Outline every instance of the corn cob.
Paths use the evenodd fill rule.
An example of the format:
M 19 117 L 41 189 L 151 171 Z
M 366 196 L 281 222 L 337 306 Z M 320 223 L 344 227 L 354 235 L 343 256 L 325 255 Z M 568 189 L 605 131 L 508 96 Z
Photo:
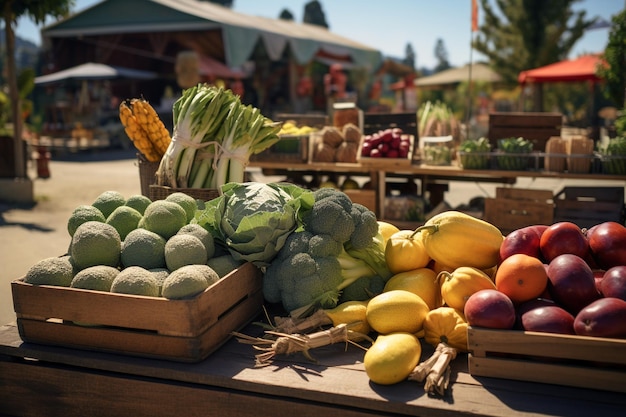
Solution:
M 149 162 L 155 162 L 160 161 L 161 157 L 152 144 L 147 134 L 140 125 L 132 110 L 128 105 L 126 101 L 125 101 L 120 104 L 119 111 L 120 121 L 121 121 L 126 133 L 131 140 L 138 151 L 142 153 Z
M 147 133 L 149 138 L 157 152 L 162 156 L 166 151 L 171 141 L 170 134 L 154 109 L 145 99 L 131 99 L 132 110 L 139 124 Z

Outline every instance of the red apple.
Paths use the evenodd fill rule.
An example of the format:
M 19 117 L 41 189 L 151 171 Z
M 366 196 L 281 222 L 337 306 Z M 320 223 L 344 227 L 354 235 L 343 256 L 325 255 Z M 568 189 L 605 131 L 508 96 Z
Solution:
M 512 255 L 520 253 L 539 258 L 541 258 L 540 243 L 541 235 L 540 226 L 527 226 L 513 231 L 506 235 L 500 247 L 500 262 Z
M 591 252 L 599 267 L 606 270 L 614 266 L 622 265 L 626 265 L 626 227 L 616 222 L 604 222 L 589 228 L 586 233 L 589 247 Z
M 553 300 L 541 297 L 539 297 L 516 305 L 516 320 L 515 329 L 523 330 L 521 318 L 523 314 L 533 309 L 548 306 L 555 306 L 556 304 Z
M 601 269 L 591 269 L 593 270 L 594 278 L 597 290 L 602 294 L 601 287 L 601 283 L 603 278 L 606 271 Z
M 611 268 L 605 272 L 600 284 L 600 292 L 605 297 L 609 297 L 618 298 L 626 301 L 626 265 L 619 265 Z
M 587 255 L 589 251 L 589 245 L 586 237 L 580 227 L 573 223 L 564 221 L 555 223 L 547 228 L 543 233 L 540 240 L 540 249 L 544 258 L 549 262 L 561 254 L 574 254 L 584 259 Z
M 574 315 L 575 315 L 584 307 L 599 298 L 600 295 L 596 287 L 593 271 L 581 257 L 571 254 L 562 254 L 553 259 L 549 264 L 547 269 L 548 279 L 548 288 L 552 298 L 561 306 Z
M 527 331 L 567 334 L 575 334 L 573 325 L 575 317 L 564 309 L 556 305 L 547 305 L 545 306 L 533 308 L 525 312 L 521 317 L 522 328 Z
M 464 313 L 468 323 L 472 326 L 496 329 L 512 329 L 515 323 L 516 316 L 513 302 L 503 293 L 494 289 L 484 289 L 472 294 L 467 300 L 464 309 Z
M 574 329 L 577 335 L 614 338 L 622 338 L 626 337 L 626 301 L 616 298 L 610 297 L 607 297 L 596 300 L 585 307 L 576 315 L 574 323 Z

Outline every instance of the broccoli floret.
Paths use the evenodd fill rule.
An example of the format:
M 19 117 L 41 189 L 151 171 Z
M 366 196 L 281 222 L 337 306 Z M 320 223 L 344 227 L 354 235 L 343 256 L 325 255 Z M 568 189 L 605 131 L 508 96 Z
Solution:
M 311 210 L 307 219 L 308 223 L 304 228 L 315 234 L 326 234 L 331 236 L 336 240 L 342 243 L 348 241 L 355 230 L 355 225 L 351 213 L 351 209 L 347 210 L 342 206 L 340 202 L 331 197 L 327 197 L 320 200 L 316 200 Z
M 362 249 L 371 244 L 373 238 L 377 235 L 379 230 L 376 215 L 366 207 L 358 203 L 353 203 L 351 211 L 352 218 L 355 226 L 355 230 L 350 237 L 350 243 L 352 248 L 357 249 Z

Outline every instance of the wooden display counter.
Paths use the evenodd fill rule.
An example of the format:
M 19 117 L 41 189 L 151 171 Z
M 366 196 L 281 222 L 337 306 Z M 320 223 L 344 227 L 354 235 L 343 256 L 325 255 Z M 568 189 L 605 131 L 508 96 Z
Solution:
M 460 355 L 453 363 L 451 386 L 443 399 L 425 394 L 422 384 L 408 381 L 390 386 L 379 386 L 370 382 L 361 365 L 363 351 L 353 346 L 336 345 L 311 352 L 318 363 L 312 363 L 299 354 L 279 358 L 271 365 L 255 368 L 253 347 L 232 339 L 207 359 L 199 363 L 191 364 L 77 350 L 21 342 L 16 326 L 9 325 L 0 327 L 0 415 L 9 416 L 147 416 L 281 416 L 399 416 L 404 415 L 437 417 L 470 416 L 621 416 L 626 406 L 626 397 L 620 393 L 482 377 L 475 378 L 468 374 L 467 355 Z M 254 334 L 258 327 L 244 329 L 245 334 Z
M 430 166 L 414 164 L 405 164 L 383 163 L 372 165 L 337 163 L 319 163 L 267 162 L 250 162 L 250 167 L 261 168 L 264 175 L 289 175 L 295 173 L 302 175 L 311 174 L 334 174 L 360 176 L 369 176 L 373 184 L 376 184 L 377 204 L 376 212 L 380 219 L 385 219 L 384 207 L 385 189 L 388 177 L 408 177 L 420 180 L 422 184 L 421 193 L 423 194 L 428 184 L 444 181 L 492 182 L 504 184 L 515 184 L 516 180 L 521 177 L 536 178 L 597 180 L 601 186 L 603 181 L 623 181 L 626 186 L 626 176 L 604 174 L 555 172 L 526 170 L 522 171 L 494 170 L 471 170 L 463 169 L 455 165 L 447 166 Z

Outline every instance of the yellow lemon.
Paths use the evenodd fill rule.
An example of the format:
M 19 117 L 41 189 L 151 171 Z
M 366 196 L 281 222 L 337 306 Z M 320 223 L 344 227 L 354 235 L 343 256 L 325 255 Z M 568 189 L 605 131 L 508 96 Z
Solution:
M 378 229 L 381 234 L 383 238 L 383 241 L 386 243 L 389 238 L 390 237 L 394 234 L 400 231 L 399 228 L 392 224 L 387 222 L 382 221 L 378 221 Z
M 392 235 L 385 244 L 385 258 L 389 269 L 393 274 L 425 267 L 427 266 L 430 260 L 420 233 L 416 233 L 412 230 L 402 230 Z
M 412 270 L 403 272 L 393 275 L 387 282 L 383 291 L 400 290 L 406 290 L 420 296 L 426 303 L 431 310 L 440 306 L 440 291 L 437 282 L 437 275 L 431 268 L 419 268 Z
M 368 303 L 366 310 L 366 318 L 372 329 L 381 334 L 387 334 L 397 332 L 405 332 L 414 334 L 418 332 L 422 329 L 424 320 L 430 309 L 424 300 L 414 293 L 404 290 L 391 290 L 375 296 Z
M 363 334 L 367 334 L 371 332 L 371 329 L 366 319 L 366 308 L 369 301 L 346 301 L 332 309 L 324 310 L 326 314 L 331 320 L 334 326 L 341 324 L 346 324 L 351 325 L 350 330 Z
M 409 333 L 400 332 L 386 335 L 379 335 L 375 341 L 365 354 L 364 359 L 364 365 L 366 373 L 371 381 L 377 384 L 388 385 L 398 383 L 406 379 L 418 364 L 421 356 L 421 345 L 418 339 L 413 335 Z

